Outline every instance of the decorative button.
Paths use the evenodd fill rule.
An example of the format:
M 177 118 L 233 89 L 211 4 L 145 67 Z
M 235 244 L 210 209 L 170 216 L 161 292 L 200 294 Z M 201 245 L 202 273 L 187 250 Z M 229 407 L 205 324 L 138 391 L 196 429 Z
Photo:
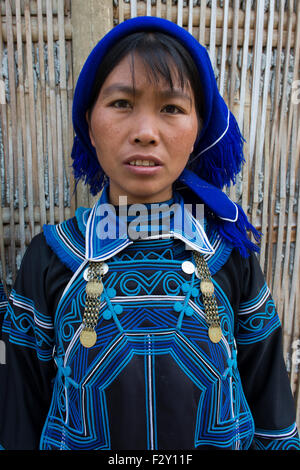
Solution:
M 194 298 L 199 296 L 199 289 L 195 287 L 193 288 L 192 289 L 191 294 Z
M 182 304 L 179 302 L 175 302 L 173 307 L 175 311 L 179 313 L 183 308 L 183 304 Z
M 119 315 L 120 314 L 123 312 L 123 307 L 120 305 L 118 304 L 114 306 L 114 312 Z
M 70 376 L 72 371 L 70 366 L 65 366 L 67 367 L 64 367 L 63 373 L 66 377 Z
M 184 261 L 182 264 L 182 270 L 187 274 L 193 274 L 195 270 L 195 265 L 190 261 Z
M 116 290 L 113 288 L 108 288 L 106 289 L 106 293 L 110 299 L 111 298 L 112 298 L 116 296 Z
M 103 263 L 102 266 L 103 275 L 107 274 L 107 273 L 109 269 L 109 267 L 107 263 Z
M 102 315 L 104 320 L 110 320 L 112 316 L 112 314 L 109 309 L 106 309 L 103 313 Z
M 182 283 L 181 289 L 184 294 L 188 293 L 189 289 L 190 289 L 190 285 L 188 283 L 184 283 L 183 285 Z
M 102 315 L 104 320 L 110 320 L 112 317 L 112 313 L 110 309 L 108 307 L 103 313 Z M 121 305 L 117 304 L 118 305 L 113 306 L 113 310 L 115 314 L 120 315 L 123 311 L 123 307 Z
M 188 316 L 192 316 L 194 312 L 192 308 L 193 307 L 187 306 L 185 310 L 185 314 Z

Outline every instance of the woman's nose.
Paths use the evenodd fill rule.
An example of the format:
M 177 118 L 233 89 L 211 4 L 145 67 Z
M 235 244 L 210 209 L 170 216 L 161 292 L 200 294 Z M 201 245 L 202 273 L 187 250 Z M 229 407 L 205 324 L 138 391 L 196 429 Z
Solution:
M 144 146 L 147 145 L 157 145 L 159 141 L 159 135 L 158 126 L 156 120 L 154 116 L 148 116 L 144 114 L 139 117 L 136 117 L 133 124 L 131 132 L 131 140 L 130 138 L 132 144 L 139 144 Z

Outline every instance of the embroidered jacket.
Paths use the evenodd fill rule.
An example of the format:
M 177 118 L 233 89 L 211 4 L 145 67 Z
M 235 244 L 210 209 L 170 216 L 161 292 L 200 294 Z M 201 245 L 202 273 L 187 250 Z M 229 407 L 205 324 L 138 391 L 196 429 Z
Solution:
M 3 323 L 2 337 L 6 344 L 7 364 L 0 367 L 0 444 L 6 449 L 200 449 L 300 449 L 295 420 L 295 409 L 281 349 L 281 328 L 274 304 L 255 255 L 245 260 L 207 224 L 205 230 L 190 212 L 183 212 L 183 219 L 188 221 L 188 229 L 180 230 L 175 211 L 171 231 L 163 236 L 156 235 L 133 241 L 125 235 L 116 239 L 102 238 L 104 217 L 99 214 L 108 198 L 105 190 L 94 209 L 78 209 L 75 217 L 57 226 L 44 226 L 44 232 L 33 239 L 23 259 Z M 97 327 L 97 343 L 91 348 L 84 348 L 79 340 L 85 303 L 86 270 L 90 260 L 102 261 L 107 265 Z M 183 263 L 187 260 L 194 264 L 193 250 L 203 253 L 212 274 L 223 336 L 219 344 L 209 341 L 207 324 L 196 272 L 186 272 Z M 183 200 L 179 197 L 179 205 L 183 206 Z
M 0 332 L 1 330 L 1 326 L 3 318 L 6 311 L 7 305 L 7 300 L 6 296 L 2 282 L 0 282 Z M 1 334 L 0 337 L 1 339 Z

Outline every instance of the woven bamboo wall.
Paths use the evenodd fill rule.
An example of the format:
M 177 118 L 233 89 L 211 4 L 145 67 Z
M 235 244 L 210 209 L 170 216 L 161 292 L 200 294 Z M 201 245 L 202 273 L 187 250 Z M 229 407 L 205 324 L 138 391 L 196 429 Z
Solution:
M 0 217 L 1 262 L 4 280 L 10 285 L 14 278 L 18 265 L 27 245 L 34 235 L 40 231 L 43 224 L 62 220 L 70 215 L 70 163 L 69 158 L 72 133 L 70 114 L 73 90 L 72 67 L 72 38 L 70 18 L 70 2 L 56 1 L 2 1 L 0 12 L 0 78 L 5 85 L 4 103 L 0 108 L 1 129 L 0 154 L 1 170 Z
M 299 65 L 300 41 L 300 2 L 296 0 L 174 0 L 154 0 L 136 1 L 110 0 L 109 4 L 114 24 L 135 16 L 145 15 L 160 16 L 178 23 L 190 31 L 209 51 L 214 67 L 220 91 L 237 118 L 246 140 L 245 153 L 247 161 L 237 185 L 229 191 L 231 197 L 242 204 L 255 226 L 261 229 L 264 234 L 261 245 L 260 262 L 276 302 L 284 330 L 284 351 L 298 410 L 297 420 L 300 424 L 300 387 L 299 378 L 300 344 L 299 318 L 300 312 L 300 232 L 297 228 L 300 215 L 299 195 L 300 113 L 300 88 Z M 10 289 L 22 256 L 31 238 L 40 231 L 43 224 L 58 222 L 72 215 L 84 191 L 73 194 L 73 183 L 70 168 L 70 154 L 72 142 L 71 107 L 75 79 L 74 64 L 79 52 L 75 49 L 76 29 L 71 28 L 78 2 L 67 0 L 1 0 L 0 19 L 0 243 L 1 276 Z M 106 1 L 85 0 L 85 9 L 92 8 L 88 28 L 93 29 L 94 13 Z M 80 41 L 86 41 L 81 31 Z

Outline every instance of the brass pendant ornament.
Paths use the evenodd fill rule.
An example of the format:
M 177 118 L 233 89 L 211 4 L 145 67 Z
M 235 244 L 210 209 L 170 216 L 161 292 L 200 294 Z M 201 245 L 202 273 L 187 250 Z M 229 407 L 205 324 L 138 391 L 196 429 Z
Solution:
M 200 284 L 200 289 L 203 295 L 210 296 L 212 296 L 214 293 L 214 286 L 212 282 L 213 281 L 207 280 L 202 280 Z
M 93 281 L 89 281 L 86 286 L 86 292 L 87 296 L 94 298 L 96 298 L 102 294 L 103 290 L 103 286 L 102 282 L 97 282 L 97 280 L 91 280 Z
M 103 291 L 103 287 L 102 278 L 104 274 L 103 263 L 95 262 L 90 262 L 87 274 L 86 295 L 86 303 L 83 318 L 83 328 L 80 335 L 80 342 L 85 348 L 89 348 L 95 345 L 97 340 L 97 335 L 95 329 L 97 324 L 100 307 L 101 295 Z
M 221 340 L 222 336 L 222 331 L 220 326 L 216 325 L 217 326 L 210 326 L 208 332 L 208 334 L 210 339 L 213 343 L 217 343 Z
M 87 348 L 89 348 L 95 345 L 97 338 L 97 336 L 95 330 L 91 328 L 84 327 L 84 328 L 81 332 L 80 337 L 80 341 L 83 346 Z
M 207 264 L 204 258 L 204 256 L 199 254 L 199 253 L 195 251 L 193 252 L 196 265 L 196 273 L 200 280 L 200 289 L 202 294 L 204 307 L 206 316 L 206 320 L 209 326 L 208 331 L 208 335 L 210 339 L 213 343 L 217 343 L 221 340 L 222 336 L 222 330 L 221 328 L 216 299 L 214 293 L 214 285 L 211 279 L 211 275 Z

